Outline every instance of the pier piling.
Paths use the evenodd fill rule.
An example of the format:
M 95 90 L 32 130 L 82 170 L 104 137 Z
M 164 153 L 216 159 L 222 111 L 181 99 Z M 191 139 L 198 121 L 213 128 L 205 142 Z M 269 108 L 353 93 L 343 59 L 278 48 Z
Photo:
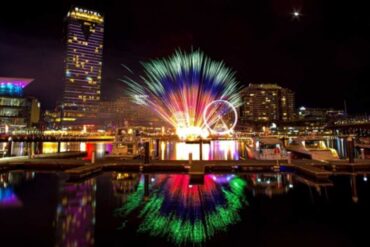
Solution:
M 144 158 L 144 164 L 149 164 L 149 142 L 145 142 L 144 145 L 144 149 L 145 153 Z
M 160 156 L 159 151 L 159 142 L 160 144 L 159 139 L 156 139 L 156 157 L 158 158 Z
M 364 160 L 365 160 L 365 152 L 364 148 L 362 148 L 360 149 L 361 153 L 361 159 Z
M 354 162 L 354 141 L 353 137 L 349 136 L 347 139 L 347 150 L 349 162 L 351 164 L 355 163 Z

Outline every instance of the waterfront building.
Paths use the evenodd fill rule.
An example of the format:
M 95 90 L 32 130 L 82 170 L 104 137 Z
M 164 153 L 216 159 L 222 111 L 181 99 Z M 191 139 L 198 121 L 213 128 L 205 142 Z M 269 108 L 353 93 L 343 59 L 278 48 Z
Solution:
M 245 122 L 281 122 L 290 121 L 294 119 L 295 115 L 295 96 L 294 92 L 288 89 L 280 87 L 276 84 L 248 84 L 250 85 L 243 90 L 242 95 L 243 104 L 241 108 L 241 120 Z
M 40 102 L 36 98 L 32 97 L 25 97 L 23 92 L 24 88 L 30 84 L 34 80 L 29 78 L 18 78 L 0 77 L 0 133 L 8 132 L 21 129 L 28 127 L 32 127 L 38 124 L 40 115 Z
M 92 124 L 96 119 L 101 92 L 102 66 L 103 47 L 104 21 L 103 15 L 95 11 L 83 9 L 74 6 L 68 13 L 66 19 L 66 47 L 65 70 L 65 86 L 63 102 L 61 109 L 61 121 L 63 126 L 69 126 L 80 127 L 84 124 Z
M 337 110 L 330 108 L 311 108 L 303 106 L 299 108 L 298 113 L 298 119 L 303 120 L 320 121 L 324 121 L 340 119 L 345 117 L 345 114 L 343 110 Z

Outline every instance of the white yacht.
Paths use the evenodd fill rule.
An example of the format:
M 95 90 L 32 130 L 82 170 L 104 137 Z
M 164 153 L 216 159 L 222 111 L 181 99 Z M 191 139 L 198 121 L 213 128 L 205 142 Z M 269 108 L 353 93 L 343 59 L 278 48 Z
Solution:
M 288 158 L 286 150 L 281 140 L 277 138 L 273 137 L 256 137 L 251 139 L 251 141 L 247 144 L 246 149 L 247 147 L 248 158 L 250 158 L 260 160 L 283 160 Z
M 315 160 L 324 160 L 322 161 L 331 160 L 338 160 L 339 158 L 337 151 L 335 149 L 327 147 L 323 138 L 317 137 L 299 137 L 294 139 L 289 140 L 288 144 L 286 147 L 287 150 L 292 152 L 295 156 L 299 156 Z

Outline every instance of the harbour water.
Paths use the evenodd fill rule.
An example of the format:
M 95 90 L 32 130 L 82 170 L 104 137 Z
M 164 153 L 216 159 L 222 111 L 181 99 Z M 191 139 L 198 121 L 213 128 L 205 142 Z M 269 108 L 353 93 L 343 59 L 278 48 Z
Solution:
M 151 174 L 108 172 L 79 182 L 71 182 L 63 172 L 35 172 L 14 171 L 0 174 L 0 226 L 1 246 L 165 246 L 243 246 L 247 245 L 260 246 L 355 246 L 367 240 L 366 229 L 362 224 L 370 219 L 370 188 L 367 174 L 335 176 L 330 181 L 316 182 L 289 172 L 260 173 L 210 174 L 193 177 L 186 174 Z M 234 141 L 215 141 L 202 144 L 203 160 L 240 160 L 241 143 Z M 182 142 L 159 142 L 159 158 L 171 160 L 187 159 L 191 152 L 195 160 L 200 158 L 199 144 L 189 144 Z M 61 143 L 60 151 L 86 151 L 88 159 L 94 150 L 100 158 L 112 150 L 112 143 L 75 143 Z M 345 157 L 346 142 L 342 139 L 329 138 L 325 141 L 327 146 L 336 148 L 341 157 Z M 54 153 L 58 151 L 57 143 L 42 143 L 43 153 Z M 16 143 L 13 150 L 21 155 L 25 150 L 23 143 Z
M 264 174 L 208 174 L 200 181 L 183 174 L 148 174 L 106 173 L 79 183 L 70 183 L 62 173 L 11 172 L 0 175 L 0 224 L 1 246 L 195 246 L 245 246 L 246 242 L 252 246 L 356 246 L 367 241 L 367 227 L 363 225 L 370 220 L 370 186 L 366 175 L 334 177 L 333 183 L 316 183 L 293 174 L 286 173 Z

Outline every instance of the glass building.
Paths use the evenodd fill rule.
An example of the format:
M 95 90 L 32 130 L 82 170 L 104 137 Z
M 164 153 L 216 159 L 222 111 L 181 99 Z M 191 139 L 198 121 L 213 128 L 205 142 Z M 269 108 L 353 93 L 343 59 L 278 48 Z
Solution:
M 23 78 L 16 78 L 0 77 L 0 133 L 2 133 L 17 129 L 31 126 L 38 123 L 40 114 L 40 104 L 37 99 L 30 97 L 23 97 L 23 89 L 33 81 L 33 79 Z
M 67 13 L 66 24 L 66 40 L 67 46 L 65 64 L 65 83 L 64 98 L 62 108 L 61 121 L 63 126 L 80 126 L 84 124 L 92 124 L 96 118 L 98 102 L 100 101 L 102 68 L 103 41 L 104 27 L 104 18 L 99 12 L 74 7 Z

